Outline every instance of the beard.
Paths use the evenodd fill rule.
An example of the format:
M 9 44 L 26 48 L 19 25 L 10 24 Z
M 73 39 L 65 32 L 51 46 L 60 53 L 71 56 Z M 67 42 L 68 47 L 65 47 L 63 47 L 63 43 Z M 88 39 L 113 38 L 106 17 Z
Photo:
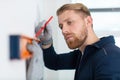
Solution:
M 80 36 L 76 36 L 74 35 L 73 34 L 72 39 L 68 40 L 66 40 L 66 42 L 69 48 L 71 49 L 75 49 L 81 47 L 84 43 L 86 41 L 87 35 L 83 34 L 85 35 Z

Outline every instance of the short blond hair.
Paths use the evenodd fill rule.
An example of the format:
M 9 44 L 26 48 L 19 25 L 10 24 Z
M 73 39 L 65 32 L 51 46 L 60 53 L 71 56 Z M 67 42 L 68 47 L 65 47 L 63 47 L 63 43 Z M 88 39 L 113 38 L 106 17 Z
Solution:
M 85 15 L 87 16 L 91 16 L 89 9 L 84 5 L 81 3 L 71 3 L 69 4 L 65 4 L 59 8 L 58 7 L 57 13 L 56 11 L 57 16 L 63 13 L 64 11 L 69 10 L 73 10 L 77 12 L 81 12 Z

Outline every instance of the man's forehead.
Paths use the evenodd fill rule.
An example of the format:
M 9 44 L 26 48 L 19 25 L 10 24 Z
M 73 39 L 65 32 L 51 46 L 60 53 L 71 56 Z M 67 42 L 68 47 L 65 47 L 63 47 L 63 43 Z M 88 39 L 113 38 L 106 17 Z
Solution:
M 72 18 L 70 17 L 73 17 L 73 12 L 74 14 L 73 10 L 71 11 L 72 10 L 68 10 L 64 12 L 58 16 L 58 20 L 59 22 L 63 22 L 68 20 Z

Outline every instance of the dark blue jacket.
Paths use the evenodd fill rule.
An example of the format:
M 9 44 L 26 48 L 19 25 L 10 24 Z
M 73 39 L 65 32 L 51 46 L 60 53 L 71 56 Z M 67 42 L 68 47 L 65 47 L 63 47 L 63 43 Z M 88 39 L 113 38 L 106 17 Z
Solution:
M 82 56 L 80 51 L 79 50 L 75 50 L 71 52 L 63 54 L 56 54 L 55 50 L 54 49 L 52 45 L 50 48 L 46 49 L 43 50 L 44 54 L 44 56 L 45 66 L 51 69 L 57 70 L 68 69 L 76 69 L 75 75 L 75 79 L 73 80 L 120 80 L 120 48 L 118 48 L 115 44 L 113 36 L 107 36 L 109 37 L 104 37 L 100 39 L 101 40 L 97 42 L 92 45 L 87 45 L 84 51 L 84 55 Z

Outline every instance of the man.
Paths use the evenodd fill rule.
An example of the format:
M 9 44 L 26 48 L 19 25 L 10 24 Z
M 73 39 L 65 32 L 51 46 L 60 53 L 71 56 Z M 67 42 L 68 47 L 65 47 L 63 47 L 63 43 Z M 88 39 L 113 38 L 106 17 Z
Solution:
M 57 11 L 58 20 L 59 26 L 62 31 L 62 33 L 67 44 L 70 49 L 74 49 L 73 51 L 69 52 L 66 54 L 56 54 L 56 53 L 53 47 L 52 37 L 52 33 L 50 25 L 47 25 L 47 26 L 43 33 L 38 37 L 41 41 L 40 47 L 38 48 L 42 47 L 44 60 L 45 66 L 51 69 L 56 70 L 70 69 L 74 69 L 76 70 L 74 80 L 120 80 L 120 48 L 119 48 L 115 45 L 114 38 L 113 36 L 98 38 L 94 32 L 93 27 L 93 21 L 89 10 L 86 6 L 81 3 L 72 3 L 70 4 L 66 4 L 59 8 Z M 45 22 L 46 21 L 43 21 L 36 27 L 35 32 L 37 32 L 40 28 Z M 38 53 L 36 51 L 42 50 L 40 49 L 35 49 L 31 52 L 36 53 Z M 34 45 L 39 46 L 36 44 L 31 44 L 33 45 L 28 45 L 30 46 Z

